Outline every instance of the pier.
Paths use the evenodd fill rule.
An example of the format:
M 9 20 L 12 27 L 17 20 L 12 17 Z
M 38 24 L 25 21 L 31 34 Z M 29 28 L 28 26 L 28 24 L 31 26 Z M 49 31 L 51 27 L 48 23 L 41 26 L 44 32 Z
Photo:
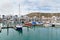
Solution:
M 0 25 L 0 33 L 2 30 L 3 29 L 11 28 L 16 29 L 16 27 L 11 26 L 13 27 L 1 27 Z

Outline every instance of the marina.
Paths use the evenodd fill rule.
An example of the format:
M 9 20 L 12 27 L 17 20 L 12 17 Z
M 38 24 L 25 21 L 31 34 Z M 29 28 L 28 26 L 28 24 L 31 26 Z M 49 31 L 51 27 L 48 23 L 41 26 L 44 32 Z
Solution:
M 55 19 L 55 16 L 52 16 L 51 18 L 44 18 L 44 16 L 43 15 L 41 19 L 36 20 L 36 16 L 33 18 L 34 20 L 31 19 L 29 18 L 25 18 L 23 17 L 23 18 L 20 17 L 20 18 L 18 17 L 18 18 L 10 18 L 10 16 L 8 18 L 5 18 L 0 22 L 0 40 L 4 40 L 5 39 L 5 40 L 57 40 L 57 39 L 60 40 L 59 36 L 60 36 L 60 23 L 57 21 L 57 18 Z M 26 16 L 25 16 L 26 17 Z M 47 19 L 47 20 L 46 19 Z M 41 21 L 42 20 L 42 21 Z
M 1 0 L 0 3 L 0 40 L 60 40 L 60 5 L 59 7 L 60 4 L 58 0 L 57 1 L 55 0 L 51 1 L 53 0 Z

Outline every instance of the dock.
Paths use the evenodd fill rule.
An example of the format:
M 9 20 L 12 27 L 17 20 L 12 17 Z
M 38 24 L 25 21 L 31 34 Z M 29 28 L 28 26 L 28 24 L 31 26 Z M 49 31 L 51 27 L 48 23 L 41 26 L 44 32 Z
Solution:
M 1 27 L 0 25 L 0 31 L 1 33 L 2 29 L 12 28 L 16 29 L 16 27 Z

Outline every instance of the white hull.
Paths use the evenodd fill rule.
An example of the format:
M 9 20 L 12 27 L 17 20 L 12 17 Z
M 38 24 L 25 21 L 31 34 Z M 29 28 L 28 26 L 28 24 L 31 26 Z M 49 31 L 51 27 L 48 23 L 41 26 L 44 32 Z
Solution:
M 60 23 L 51 23 L 55 25 L 60 25 Z
M 42 26 L 49 27 L 53 25 L 50 24 L 45 24 Z
M 16 25 L 16 28 L 22 28 L 24 26 L 22 25 Z
M 36 22 L 37 25 L 42 25 L 44 23 L 40 23 Z

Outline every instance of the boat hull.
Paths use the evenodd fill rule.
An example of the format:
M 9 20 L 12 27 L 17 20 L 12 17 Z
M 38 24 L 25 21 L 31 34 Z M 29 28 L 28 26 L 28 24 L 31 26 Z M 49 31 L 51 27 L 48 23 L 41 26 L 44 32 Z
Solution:
M 16 30 L 22 30 L 22 27 L 18 28 L 17 26 Z
M 53 25 L 50 24 L 44 24 L 45 27 L 49 27 Z
M 24 26 L 20 25 L 16 25 L 16 30 L 22 30 L 22 27 Z

